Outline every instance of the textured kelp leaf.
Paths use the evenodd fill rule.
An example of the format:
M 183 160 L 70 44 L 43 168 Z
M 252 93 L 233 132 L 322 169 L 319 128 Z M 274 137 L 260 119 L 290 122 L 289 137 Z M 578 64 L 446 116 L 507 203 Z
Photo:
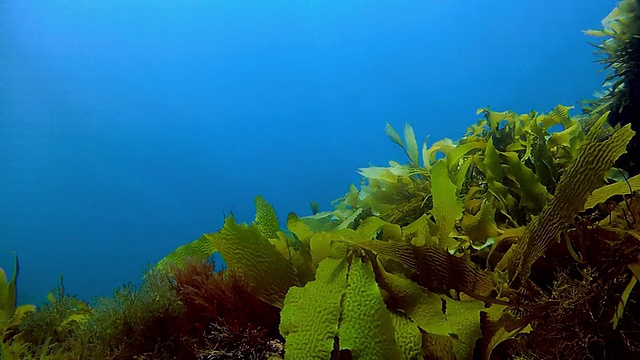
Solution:
M 446 294 L 453 290 L 467 294 L 475 294 L 483 296 L 488 296 L 494 288 L 493 283 L 493 278 L 490 272 L 481 269 L 466 256 L 454 256 L 443 250 L 435 247 L 414 247 L 414 258 L 417 265 L 415 269 L 417 273 L 412 279 L 419 285 L 424 287 L 435 293 Z
M 256 208 L 255 222 L 261 234 L 268 239 L 278 238 L 279 222 L 275 210 L 272 205 L 267 202 L 262 196 L 258 195 L 254 200 Z
M 425 247 L 402 243 L 371 240 L 358 241 L 358 245 L 378 255 L 397 260 L 414 273 L 411 279 L 417 284 L 435 293 L 442 294 L 449 294 L 451 290 L 468 294 L 475 294 L 487 297 L 493 289 L 493 283 L 492 274 L 487 271 L 481 269 L 466 256 L 460 257 L 451 255 L 446 251 L 437 247 Z
M 470 152 L 477 150 L 483 150 L 486 146 L 486 144 L 482 142 L 469 142 L 469 143 L 458 145 L 453 149 L 447 153 L 446 158 L 448 169 L 451 173 L 455 173 L 461 165 L 460 160 L 466 155 Z
M 438 161 L 431 169 L 431 179 L 433 203 L 433 208 L 431 211 L 439 230 L 438 239 L 439 237 L 439 247 L 450 250 L 456 247 L 457 242 L 449 236 L 455 224 L 456 220 L 460 218 L 462 214 L 463 206 L 461 200 L 458 198 L 456 186 L 451 182 L 446 165 L 445 161 Z
M 521 205 L 525 206 L 532 214 L 538 214 L 551 196 L 545 187 L 540 182 L 533 171 L 523 164 L 516 153 L 506 152 L 502 154 L 508 159 L 510 172 L 518 183 L 521 190 Z
M 459 189 L 461 189 L 467 177 L 468 172 L 471 165 L 474 161 L 474 156 L 469 156 L 468 158 L 467 156 L 459 167 L 459 169 L 456 169 L 454 173 L 455 175 L 455 186 Z
M 361 208 L 359 208 L 354 211 L 346 218 L 339 224 L 335 227 L 335 230 L 343 230 L 349 228 L 355 221 L 362 212 L 364 210 Z
M 593 191 L 585 203 L 584 209 L 590 209 L 598 204 L 603 203 L 612 196 L 628 194 L 632 191 L 636 191 L 640 190 L 640 173 L 630 178 L 625 182 L 618 182 L 601 187 Z
M 350 184 L 349 188 L 349 192 L 345 195 L 343 203 L 344 205 L 349 207 L 353 209 L 357 208 L 359 199 L 359 193 L 358 189 L 354 184 Z
M 406 143 L 406 151 L 411 161 L 414 166 L 419 166 L 419 155 L 418 146 L 415 135 L 414 131 L 411 125 L 407 123 L 404 128 L 404 135 Z
M 549 116 L 557 118 L 559 123 L 563 125 L 563 127 L 567 128 L 572 126 L 576 122 L 570 117 L 569 111 L 575 107 L 573 106 L 567 106 L 559 104 L 547 114 Z
M 361 239 L 357 241 L 357 245 L 376 254 L 381 259 L 390 259 L 398 261 L 404 266 L 414 272 L 418 270 L 417 258 L 415 248 L 413 245 L 405 243 Z
M 332 241 L 339 239 L 339 236 L 335 235 L 335 233 L 329 232 L 319 232 L 314 234 L 310 240 L 310 250 L 312 258 L 313 264 L 317 266 L 325 259 L 329 256 L 331 249 L 331 245 Z
M 390 294 L 407 316 L 413 320 L 417 326 L 429 333 L 443 335 L 447 335 L 451 333 L 451 329 L 442 310 L 442 300 L 439 296 L 424 290 L 414 282 L 402 276 L 390 273 L 379 267 L 380 282 L 382 287 Z
M 196 240 L 178 247 L 164 258 L 158 262 L 157 267 L 159 270 L 164 271 L 168 270 L 170 266 L 182 267 L 184 264 L 186 259 L 192 259 L 199 262 L 204 261 L 217 251 L 215 245 L 211 242 L 209 238 L 204 235 Z
M 390 223 L 386 223 L 382 228 L 382 240 L 386 241 L 403 242 L 403 236 L 402 229 L 399 225 Z
M 347 287 L 347 275 L 348 265 L 345 259 L 327 258 L 320 263 L 316 273 L 316 279 L 306 284 L 303 288 L 293 286 L 287 293 L 281 313 L 280 331 L 286 341 L 285 352 L 285 359 L 329 359 L 334 346 L 334 339 L 338 333 L 338 326 L 342 309 L 342 300 Z
M 476 111 L 477 114 L 483 114 L 488 122 L 489 126 L 491 130 L 496 130 L 501 121 L 505 120 L 507 118 L 508 112 L 498 112 L 492 111 L 488 108 L 481 108 Z
M 423 351 L 424 359 L 451 360 L 457 360 L 455 355 L 453 351 L 453 338 L 449 336 L 438 335 L 427 333 L 423 333 Z
M 449 325 L 450 324 L 452 331 L 451 335 L 454 339 L 453 348 L 457 360 L 472 359 L 476 340 L 482 337 L 480 325 L 480 313 L 484 308 L 484 303 L 478 300 L 460 301 L 447 299 L 446 304 L 446 314 Z
M 547 142 L 547 147 L 551 148 L 559 146 L 570 148 L 572 147 L 572 141 L 579 139 L 582 132 L 583 131 L 580 123 L 576 122 L 574 124 L 567 128 L 562 131 L 558 132 L 552 134 Z
M 491 201 L 484 199 L 480 209 L 475 215 L 467 214 L 464 215 L 462 221 L 462 228 L 464 232 L 472 241 L 476 245 L 485 243 L 490 238 L 497 236 L 499 233 L 495 219 L 495 210 L 492 205 Z
M 385 128 L 385 134 L 396 144 L 404 149 L 405 147 L 404 143 L 399 135 L 387 121 Z
M 343 302 L 343 308 L 339 327 L 340 349 L 350 349 L 353 359 L 397 359 L 401 357 L 401 352 L 395 341 L 395 333 L 390 313 L 383 300 L 370 264 L 364 262 L 358 258 L 354 258 L 350 266 L 347 279 L 348 283 Z
M 366 239 L 374 239 L 381 230 L 382 228 L 387 222 L 375 216 L 370 216 L 362 221 L 356 230 L 356 232 Z
M 406 226 L 402 229 L 403 233 L 403 237 L 405 242 L 409 242 L 416 246 L 435 246 L 437 245 L 432 239 L 430 234 L 431 230 L 431 226 L 436 226 L 429 218 L 426 213 L 422 215 L 422 216 L 410 224 Z
M 281 308 L 284 297 L 290 287 L 298 283 L 293 266 L 261 233 L 256 225 L 237 224 L 233 216 L 226 218 L 223 228 L 219 232 L 205 235 L 220 253 L 227 264 L 228 268 L 247 281 L 248 288 L 254 294 L 270 304 Z
M 336 230 L 329 232 L 319 232 L 314 234 L 310 240 L 310 250 L 312 257 L 313 263 L 317 265 L 331 254 L 334 243 L 340 243 L 353 244 L 357 242 L 361 239 L 361 235 L 351 229 L 344 229 L 340 230 Z
M 156 267 L 162 271 L 167 271 L 170 266 L 182 267 L 186 259 L 192 259 L 199 262 L 204 261 L 217 251 L 216 247 L 207 236 L 203 235 L 198 239 L 179 247 L 159 261 Z M 258 195 L 255 199 L 256 212 L 255 221 L 260 232 L 264 236 L 268 239 L 279 239 L 278 233 L 279 229 L 278 219 L 274 209 L 262 196 Z
M 395 313 L 391 313 L 391 318 L 393 326 L 395 330 L 395 340 L 402 353 L 402 359 L 422 359 L 422 334 L 414 322 L 406 316 L 400 315 Z
M 307 243 L 308 244 L 310 240 L 314 233 L 308 225 L 301 221 L 295 213 L 289 213 L 287 220 L 287 227 L 291 232 L 293 234 L 303 243 Z
M 554 196 L 545 206 L 539 216 L 534 218 L 527 227 L 522 238 L 516 245 L 511 247 L 495 269 L 500 271 L 509 270 L 511 277 L 517 275 L 528 277 L 531 266 L 559 236 L 565 225 L 571 222 L 576 215 L 583 209 L 589 194 L 601 184 L 605 173 L 611 168 L 618 157 L 626 152 L 626 146 L 635 133 L 628 124 L 616 131 L 610 136 L 603 139 L 603 126 L 607 120 L 608 112 L 597 120 L 588 133 L 584 144 L 580 147 L 578 155 L 560 179 Z
M 308 242 L 304 243 L 287 236 L 284 232 L 278 232 L 279 239 L 269 239 L 269 242 L 274 245 L 277 251 L 294 266 L 296 277 L 300 285 L 304 285 L 309 281 L 313 280 L 315 273 L 315 267 L 313 263 L 310 251 L 310 245 Z M 291 245 L 297 241 L 296 246 Z
M 370 216 L 362 221 L 356 230 L 357 233 L 364 239 L 375 239 L 381 231 L 383 235 L 382 239 L 386 241 L 402 241 L 402 231 L 399 225 L 390 223 L 375 216 Z
M 436 163 L 436 155 L 439 151 L 446 156 L 450 152 L 456 148 L 456 145 L 451 139 L 445 138 L 436 142 L 427 150 L 428 158 L 431 164 Z
M 390 183 L 394 183 L 398 181 L 398 175 L 394 174 L 391 168 L 385 167 L 369 167 L 363 168 L 358 169 L 358 173 L 365 178 L 374 179 L 385 181 Z

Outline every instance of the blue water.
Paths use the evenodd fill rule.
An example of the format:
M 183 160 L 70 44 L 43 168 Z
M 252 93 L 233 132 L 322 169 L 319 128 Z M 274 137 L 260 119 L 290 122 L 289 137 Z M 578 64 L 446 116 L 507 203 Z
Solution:
M 139 279 L 141 271 L 180 245 L 221 227 L 224 213 L 233 212 L 240 221 L 253 220 L 253 198 L 260 193 L 274 205 L 282 221 L 291 210 L 301 215 L 310 214 L 309 201 L 316 200 L 327 210 L 330 201 L 343 195 L 359 179 L 356 168 L 405 160 L 403 152 L 383 135 L 387 120 L 398 129 L 410 121 L 420 138 L 429 134 L 431 143 L 443 137 L 459 138 L 476 119 L 475 109 L 489 105 L 495 110 L 548 111 L 557 103 L 571 105 L 598 90 L 602 79 L 588 40 L 581 30 L 600 27 L 600 20 L 616 5 L 614 0 L 527 1 L 190 1 L 0 1 L 0 267 L 12 268 L 12 250 L 21 258 L 20 302 L 41 303 L 63 273 L 67 290 L 85 299 L 111 292 L 116 285 Z

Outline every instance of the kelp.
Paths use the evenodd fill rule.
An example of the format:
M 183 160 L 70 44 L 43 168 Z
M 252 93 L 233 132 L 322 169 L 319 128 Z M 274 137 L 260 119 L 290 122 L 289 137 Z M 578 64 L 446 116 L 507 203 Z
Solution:
M 304 217 L 289 213 L 286 230 L 280 229 L 276 212 L 262 197 L 256 197 L 256 220 L 251 224 L 237 224 L 233 216 L 228 216 L 222 229 L 195 241 L 190 249 L 205 252 L 195 256 L 199 260 L 219 251 L 231 271 L 241 274 L 252 294 L 281 309 L 280 331 L 285 339 L 285 358 L 297 358 L 304 354 L 322 358 L 346 356 L 357 358 L 413 356 L 471 358 L 478 339 L 486 358 L 501 344 L 506 344 L 524 331 L 535 330 L 535 301 L 521 294 L 534 294 L 528 275 L 542 254 L 546 254 L 558 238 L 589 201 L 619 191 L 619 187 L 602 187 L 606 174 L 634 134 L 628 126 L 615 130 L 606 127 L 604 114 L 584 135 L 581 122 L 569 116 L 569 107 L 560 105 L 547 114 L 479 111 L 484 117 L 459 141 L 440 141 L 419 153 L 413 129 L 406 124 L 403 139 L 388 123 L 386 132 L 390 139 L 404 149 L 409 159 L 407 165 L 391 161 L 388 167 L 372 167 L 359 170 L 364 178 L 360 188 L 353 185 L 345 196 L 335 201 L 333 210 Z M 183 246 L 159 263 L 160 268 L 169 262 L 179 265 L 185 254 Z
M 638 175 L 630 178 L 613 166 L 635 137 L 634 125 L 608 126 L 622 109 L 608 106 L 614 103 L 628 105 L 633 85 L 626 74 L 636 59 L 615 53 L 621 47 L 635 46 L 636 34 L 628 31 L 636 20 L 637 2 L 625 1 L 607 19 L 605 31 L 590 33 L 612 38 L 600 46 L 616 71 L 614 89 L 586 116 L 571 116 L 572 107 L 559 105 L 548 113 L 478 110 L 480 117 L 457 142 L 448 138 L 420 146 L 412 126 L 406 123 L 401 135 L 387 122 L 384 133 L 406 153 L 406 162 L 389 161 L 388 166 L 373 166 L 357 170 L 363 176 L 360 185 L 352 184 L 346 194 L 332 203 L 332 210 L 321 212 L 316 202 L 309 217 L 289 213 L 283 230 L 273 206 L 261 196 L 255 197 L 256 215 L 253 223 L 238 223 L 233 215 L 227 216 L 221 229 L 175 249 L 156 265 L 143 292 L 127 286 L 91 311 L 83 308 L 82 317 L 71 330 L 106 355 L 157 356 L 176 343 L 202 358 L 256 356 L 291 359 L 460 359 L 541 358 L 631 358 L 640 357 L 640 286 L 640 200 Z M 203 262 L 217 251 L 229 268 L 219 275 Z M 7 313 L 12 310 L 10 293 L 15 277 L 0 290 Z M 200 338 L 191 342 L 183 333 L 163 332 L 168 328 L 182 330 L 186 323 L 189 335 Z M 150 351 L 154 330 L 160 331 L 162 344 Z M 229 348 L 233 343 L 263 349 L 250 352 Z M 250 308 L 233 305 L 240 298 L 252 299 Z M 248 331 L 233 318 L 260 325 Z M 269 309 L 249 320 L 250 314 L 256 309 Z M 127 333 L 124 346 L 117 336 Z M 198 355 L 193 350 L 205 344 Z M 624 176 L 611 176 L 613 170 Z
M 24 317 L 30 312 L 35 310 L 35 306 L 30 304 L 17 305 L 17 280 L 19 272 L 19 261 L 17 256 L 15 256 L 13 274 L 10 280 L 8 280 L 5 271 L 0 267 L 0 328 L 2 335 L 0 341 L 4 339 L 8 332 L 14 330 L 21 322 Z
M 603 85 L 603 89 L 594 100 L 585 100 L 585 111 L 592 114 L 601 114 L 605 112 L 610 112 L 609 122 L 613 125 L 622 125 L 631 124 L 632 128 L 636 132 L 640 131 L 640 59 L 640 16 L 640 3 L 636 0 L 622 0 L 602 21 L 602 29 L 585 31 L 584 33 L 603 39 L 599 42 L 594 44 L 599 63 L 603 65 L 606 75 Z M 632 175 L 640 174 L 640 165 L 635 154 L 640 153 L 640 139 L 636 138 L 631 143 L 629 147 L 629 153 L 620 157 L 618 165 L 626 170 Z
M 565 224 L 569 223 L 583 207 L 590 193 L 601 184 L 606 173 L 613 165 L 619 156 L 626 151 L 627 144 L 634 135 L 634 131 L 627 125 L 606 139 L 602 139 L 602 127 L 605 123 L 608 114 L 603 114 L 590 130 L 576 158 L 563 176 L 558 185 L 556 193 L 549 203 L 544 207 L 540 216 L 534 218 L 527 228 L 518 244 L 511 248 L 499 266 L 497 270 L 510 270 L 512 279 L 516 276 L 528 277 L 531 265 L 535 262 L 560 235 Z

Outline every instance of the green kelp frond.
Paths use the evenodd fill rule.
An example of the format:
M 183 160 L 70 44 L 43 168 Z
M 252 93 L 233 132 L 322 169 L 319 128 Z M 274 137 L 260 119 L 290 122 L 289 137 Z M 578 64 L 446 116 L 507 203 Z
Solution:
M 339 348 L 341 353 L 346 352 L 354 359 L 398 359 L 407 353 L 417 356 L 417 352 L 421 347 L 421 338 L 416 326 L 393 319 L 394 315 L 386 307 L 372 268 L 366 259 L 354 257 L 350 261 L 344 247 L 338 247 L 343 250 L 334 251 L 332 256 L 325 259 L 319 264 L 315 279 L 302 288 L 292 287 L 287 295 L 282 313 L 280 330 L 286 340 L 285 359 L 311 358 L 324 359 L 331 358 L 333 353 Z M 401 348 L 396 340 L 400 340 Z
M 172 266 L 182 267 L 186 259 L 193 259 L 197 261 L 202 261 L 208 258 L 215 252 L 219 252 L 229 269 L 247 281 L 248 288 L 253 294 L 270 304 L 282 308 L 282 302 L 289 287 L 310 280 L 313 275 L 313 269 L 311 265 L 308 240 L 305 244 L 294 237 L 288 236 L 279 230 L 278 219 L 273 207 L 259 195 L 256 199 L 256 221 L 249 225 L 236 223 L 235 219 L 232 214 L 226 218 L 223 228 L 215 233 L 206 234 L 194 241 L 178 248 L 159 262 L 157 268 L 165 271 Z
M 474 214 L 467 212 L 463 218 L 461 224 L 463 231 L 470 239 L 474 245 L 481 245 L 486 243 L 488 239 L 494 238 L 500 234 L 501 230 L 498 229 L 495 219 L 495 208 L 490 200 L 485 199 L 481 201 L 480 209 Z
M 406 145 L 402 140 L 398 134 L 389 123 L 386 123 L 385 132 L 390 139 L 395 143 L 404 149 L 406 153 L 410 160 L 410 165 L 415 169 L 420 169 L 420 164 L 419 160 L 420 156 L 418 146 L 413 128 L 410 124 L 405 124 L 404 130 L 404 134 Z M 428 169 L 430 165 L 427 158 L 423 158 L 423 167 Z M 426 147 L 426 139 L 423 145 L 423 149 L 427 148 Z
M 293 214 L 289 216 L 288 227 L 303 244 L 309 244 L 313 266 L 317 268 L 314 279 L 302 287 L 292 287 L 287 295 L 281 318 L 281 331 L 286 340 L 287 357 L 295 358 L 302 353 L 311 358 L 328 358 L 327 354 L 335 347 L 348 352 L 356 359 L 381 358 L 400 358 L 400 354 L 416 354 L 416 349 L 422 348 L 422 338 L 418 335 L 420 331 L 438 334 L 451 342 L 438 350 L 440 354 L 455 354 L 460 358 L 469 358 L 479 333 L 480 311 L 469 311 L 466 305 L 483 310 L 483 302 L 475 300 L 460 301 L 449 297 L 488 296 L 494 289 L 491 273 L 481 269 L 466 256 L 454 256 L 438 246 L 430 228 L 435 226 L 425 215 L 407 226 L 400 226 L 371 215 L 360 222 L 354 229 L 337 229 L 315 232 Z M 452 302 L 448 312 L 442 313 L 443 302 Z M 334 305 L 341 293 L 339 311 Z M 385 303 L 386 296 L 392 296 L 393 300 Z M 336 290 L 330 286 L 339 286 L 342 290 Z
M 457 359 L 468 359 L 472 358 L 476 340 L 481 337 L 480 328 L 480 312 L 486 310 L 483 301 L 473 300 L 459 301 L 443 296 L 435 294 L 421 287 L 412 281 L 402 276 L 389 273 L 380 267 L 375 270 L 380 273 L 381 281 L 380 286 L 389 293 L 393 300 L 414 323 L 423 331 L 431 335 L 449 339 L 451 344 L 451 348 L 438 349 L 436 352 L 445 357 L 447 353 L 454 353 Z M 439 343 L 448 343 L 444 339 Z
M 462 217 L 463 204 L 458 195 L 456 186 L 451 181 L 444 161 L 439 161 L 431 169 L 431 184 L 433 195 L 433 206 L 431 212 L 438 229 L 439 246 L 444 249 L 453 251 L 458 244 L 450 235 L 454 228 L 456 221 Z
M 605 175 L 633 135 L 628 126 L 616 131 L 603 127 L 605 117 L 585 136 L 582 121 L 569 116 L 570 107 L 559 105 L 548 114 L 503 112 L 481 109 L 482 119 L 459 141 L 443 140 L 419 152 L 412 127 L 406 125 L 403 139 L 388 125 L 386 134 L 407 152 L 409 164 L 390 162 L 389 166 L 360 169 L 362 186 L 351 185 L 347 194 L 332 203 L 334 209 L 301 218 L 292 213 L 287 218 L 287 230 L 280 231 L 274 209 L 261 197 L 256 198 L 256 221 L 251 224 L 239 224 L 230 216 L 219 232 L 203 236 L 205 243 L 182 252 L 180 259 L 191 253 L 219 251 L 231 270 L 246 280 L 252 294 L 281 309 L 280 331 L 286 340 L 286 358 L 327 358 L 349 353 L 354 359 L 418 357 L 418 348 L 423 355 L 444 358 L 471 358 L 475 349 L 489 353 L 504 340 L 515 336 L 532 321 L 516 317 L 525 305 L 518 304 L 520 293 L 529 294 L 525 284 L 512 281 L 516 272 L 526 275 L 534 262 L 550 249 L 550 245 L 582 209 L 592 191 L 604 183 Z M 603 188 L 590 195 L 598 199 L 621 189 Z M 476 340 L 484 338 L 481 349 L 476 349 Z M 580 260 L 579 248 L 574 258 Z
M 327 258 L 319 264 L 316 274 L 316 279 L 308 283 L 303 288 L 293 287 L 287 293 L 281 313 L 280 330 L 286 341 L 285 358 L 294 359 L 310 358 L 317 359 L 329 359 L 334 348 L 334 339 L 337 335 L 342 307 L 342 300 L 347 287 L 347 279 L 348 265 L 345 259 L 339 259 Z
M 29 304 L 17 306 L 17 280 L 19 272 L 19 261 L 17 256 L 15 255 L 13 275 L 10 280 L 7 279 L 6 274 L 2 268 L 0 268 L 0 329 L 3 334 L 11 328 L 18 326 L 26 314 L 35 310 L 35 306 Z
M 599 204 L 604 203 L 610 198 L 616 195 L 623 195 L 632 193 L 632 192 L 640 190 L 640 174 L 635 176 L 634 176 L 625 181 L 620 181 L 598 188 L 591 193 L 584 205 L 584 209 L 589 209 Z
M 637 132 L 640 130 L 640 3 L 636 0 L 622 0 L 610 14 L 602 20 L 602 29 L 584 31 L 589 35 L 600 37 L 600 42 L 593 45 L 598 49 L 594 53 L 599 57 L 598 61 L 603 65 L 603 69 L 607 75 L 603 83 L 603 90 L 600 94 L 596 93 L 596 100 L 586 100 L 585 111 L 593 117 L 600 115 L 608 111 L 610 115 L 608 120 L 611 125 L 621 125 L 631 124 L 632 129 Z M 634 138 L 629 145 L 629 152 L 618 159 L 616 165 L 626 170 L 632 175 L 640 174 L 640 162 L 637 155 L 640 151 L 640 138 Z
M 254 199 L 256 210 L 255 222 L 262 236 L 268 239 L 278 239 L 278 232 L 280 231 L 278 218 L 273 206 L 266 201 L 260 194 Z
M 528 277 L 531 265 L 538 259 L 559 236 L 563 229 L 582 209 L 592 191 L 602 184 L 604 176 L 613 165 L 616 159 L 626 151 L 626 146 L 635 134 L 628 124 L 605 139 L 601 137 L 608 114 L 603 114 L 590 130 L 584 144 L 580 147 L 578 155 L 561 179 L 555 195 L 543 209 L 540 216 L 534 218 L 528 226 L 520 242 L 510 249 L 500 265 L 499 270 L 508 269 L 514 277 L 517 273 L 523 277 Z
M 436 142 L 422 152 L 423 167 L 416 166 L 415 158 L 419 155 L 416 149 L 413 128 L 405 126 L 405 140 L 387 123 L 386 133 L 392 141 L 405 149 L 410 161 L 409 166 L 393 162 L 387 167 L 371 167 L 358 170 L 363 177 L 361 188 L 351 186 L 348 194 L 334 202 L 334 210 L 301 218 L 315 230 L 356 228 L 361 221 L 372 215 L 404 227 L 426 214 L 432 221 L 439 246 L 454 251 L 468 251 L 470 229 L 484 229 L 484 232 L 473 232 L 473 246 L 481 246 L 504 231 L 525 225 L 532 220 L 532 215 L 538 215 L 554 193 L 561 176 L 574 158 L 584 139 L 581 121 L 570 116 L 571 107 L 559 105 L 547 114 L 530 113 L 519 115 L 513 111 L 495 112 L 486 107 L 477 111 L 484 116 L 463 138 L 456 142 L 447 139 Z M 490 205 L 494 212 L 494 218 L 484 212 L 472 222 L 468 221 L 476 214 L 475 203 Z M 436 153 L 441 153 L 444 157 L 436 160 Z
M 371 265 L 356 257 L 350 265 L 347 279 L 348 285 L 346 289 L 342 303 L 342 313 L 338 331 L 340 349 L 350 351 L 354 359 L 399 359 L 402 353 L 395 340 L 395 331 L 390 312 L 384 302 L 373 272 Z
M 589 103 L 591 112 L 601 113 L 605 111 L 611 111 L 616 118 L 625 106 L 629 106 L 631 101 L 630 92 L 635 92 L 637 87 L 638 75 L 638 50 L 640 46 L 640 7 L 636 0 L 622 0 L 602 21 L 602 29 L 584 31 L 585 34 L 597 37 L 605 38 L 602 42 L 593 45 L 597 47 L 596 54 L 601 56 L 599 62 L 605 65 L 605 69 L 609 71 L 609 75 L 605 80 L 606 92 L 604 96 L 599 99 Z M 621 122 L 619 119 L 613 123 Z
M 198 239 L 186 244 L 180 246 L 173 251 L 158 262 L 157 268 L 163 271 L 169 270 L 171 266 L 175 266 L 182 267 L 187 259 L 192 259 L 199 262 L 204 261 L 217 251 L 216 247 L 214 245 L 208 238 L 203 235 Z
M 229 216 L 220 232 L 204 235 L 214 246 L 218 250 L 225 261 L 229 269 L 247 281 L 248 288 L 252 293 L 271 305 L 281 308 L 286 293 L 290 287 L 298 283 L 294 267 L 288 259 L 265 237 L 261 233 L 256 224 L 237 224 L 233 216 Z
M 197 239 L 179 247 L 158 262 L 157 267 L 165 272 L 172 266 L 182 267 L 187 259 L 192 259 L 199 262 L 204 261 L 216 252 L 219 251 L 209 237 L 204 235 Z M 277 215 L 272 205 L 267 202 L 261 195 L 255 197 L 256 214 L 254 223 L 262 236 L 268 239 L 279 239 L 279 225 Z

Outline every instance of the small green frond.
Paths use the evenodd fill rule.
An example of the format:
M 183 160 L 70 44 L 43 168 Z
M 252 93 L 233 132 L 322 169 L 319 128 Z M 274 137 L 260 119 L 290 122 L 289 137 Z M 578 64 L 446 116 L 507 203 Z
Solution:
M 419 155 L 418 146 L 415 135 L 414 131 L 411 125 L 407 123 L 404 128 L 404 135 L 406 143 L 406 150 L 407 154 L 411 161 L 412 165 L 419 166 Z
M 431 188 L 433 199 L 433 208 L 431 212 L 438 227 L 439 246 L 443 249 L 453 250 L 458 243 L 449 236 L 453 229 L 456 222 L 462 215 L 463 205 L 457 194 L 457 189 L 450 179 L 446 163 L 440 159 L 431 169 Z
M 279 223 L 274 207 L 270 204 L 260 195 L 259 195 L 254 199 L 256 210 L 255 222 L 258 228 L 262 235 L 268 239 L 274 239 L 278 238 L 279 227 Z

